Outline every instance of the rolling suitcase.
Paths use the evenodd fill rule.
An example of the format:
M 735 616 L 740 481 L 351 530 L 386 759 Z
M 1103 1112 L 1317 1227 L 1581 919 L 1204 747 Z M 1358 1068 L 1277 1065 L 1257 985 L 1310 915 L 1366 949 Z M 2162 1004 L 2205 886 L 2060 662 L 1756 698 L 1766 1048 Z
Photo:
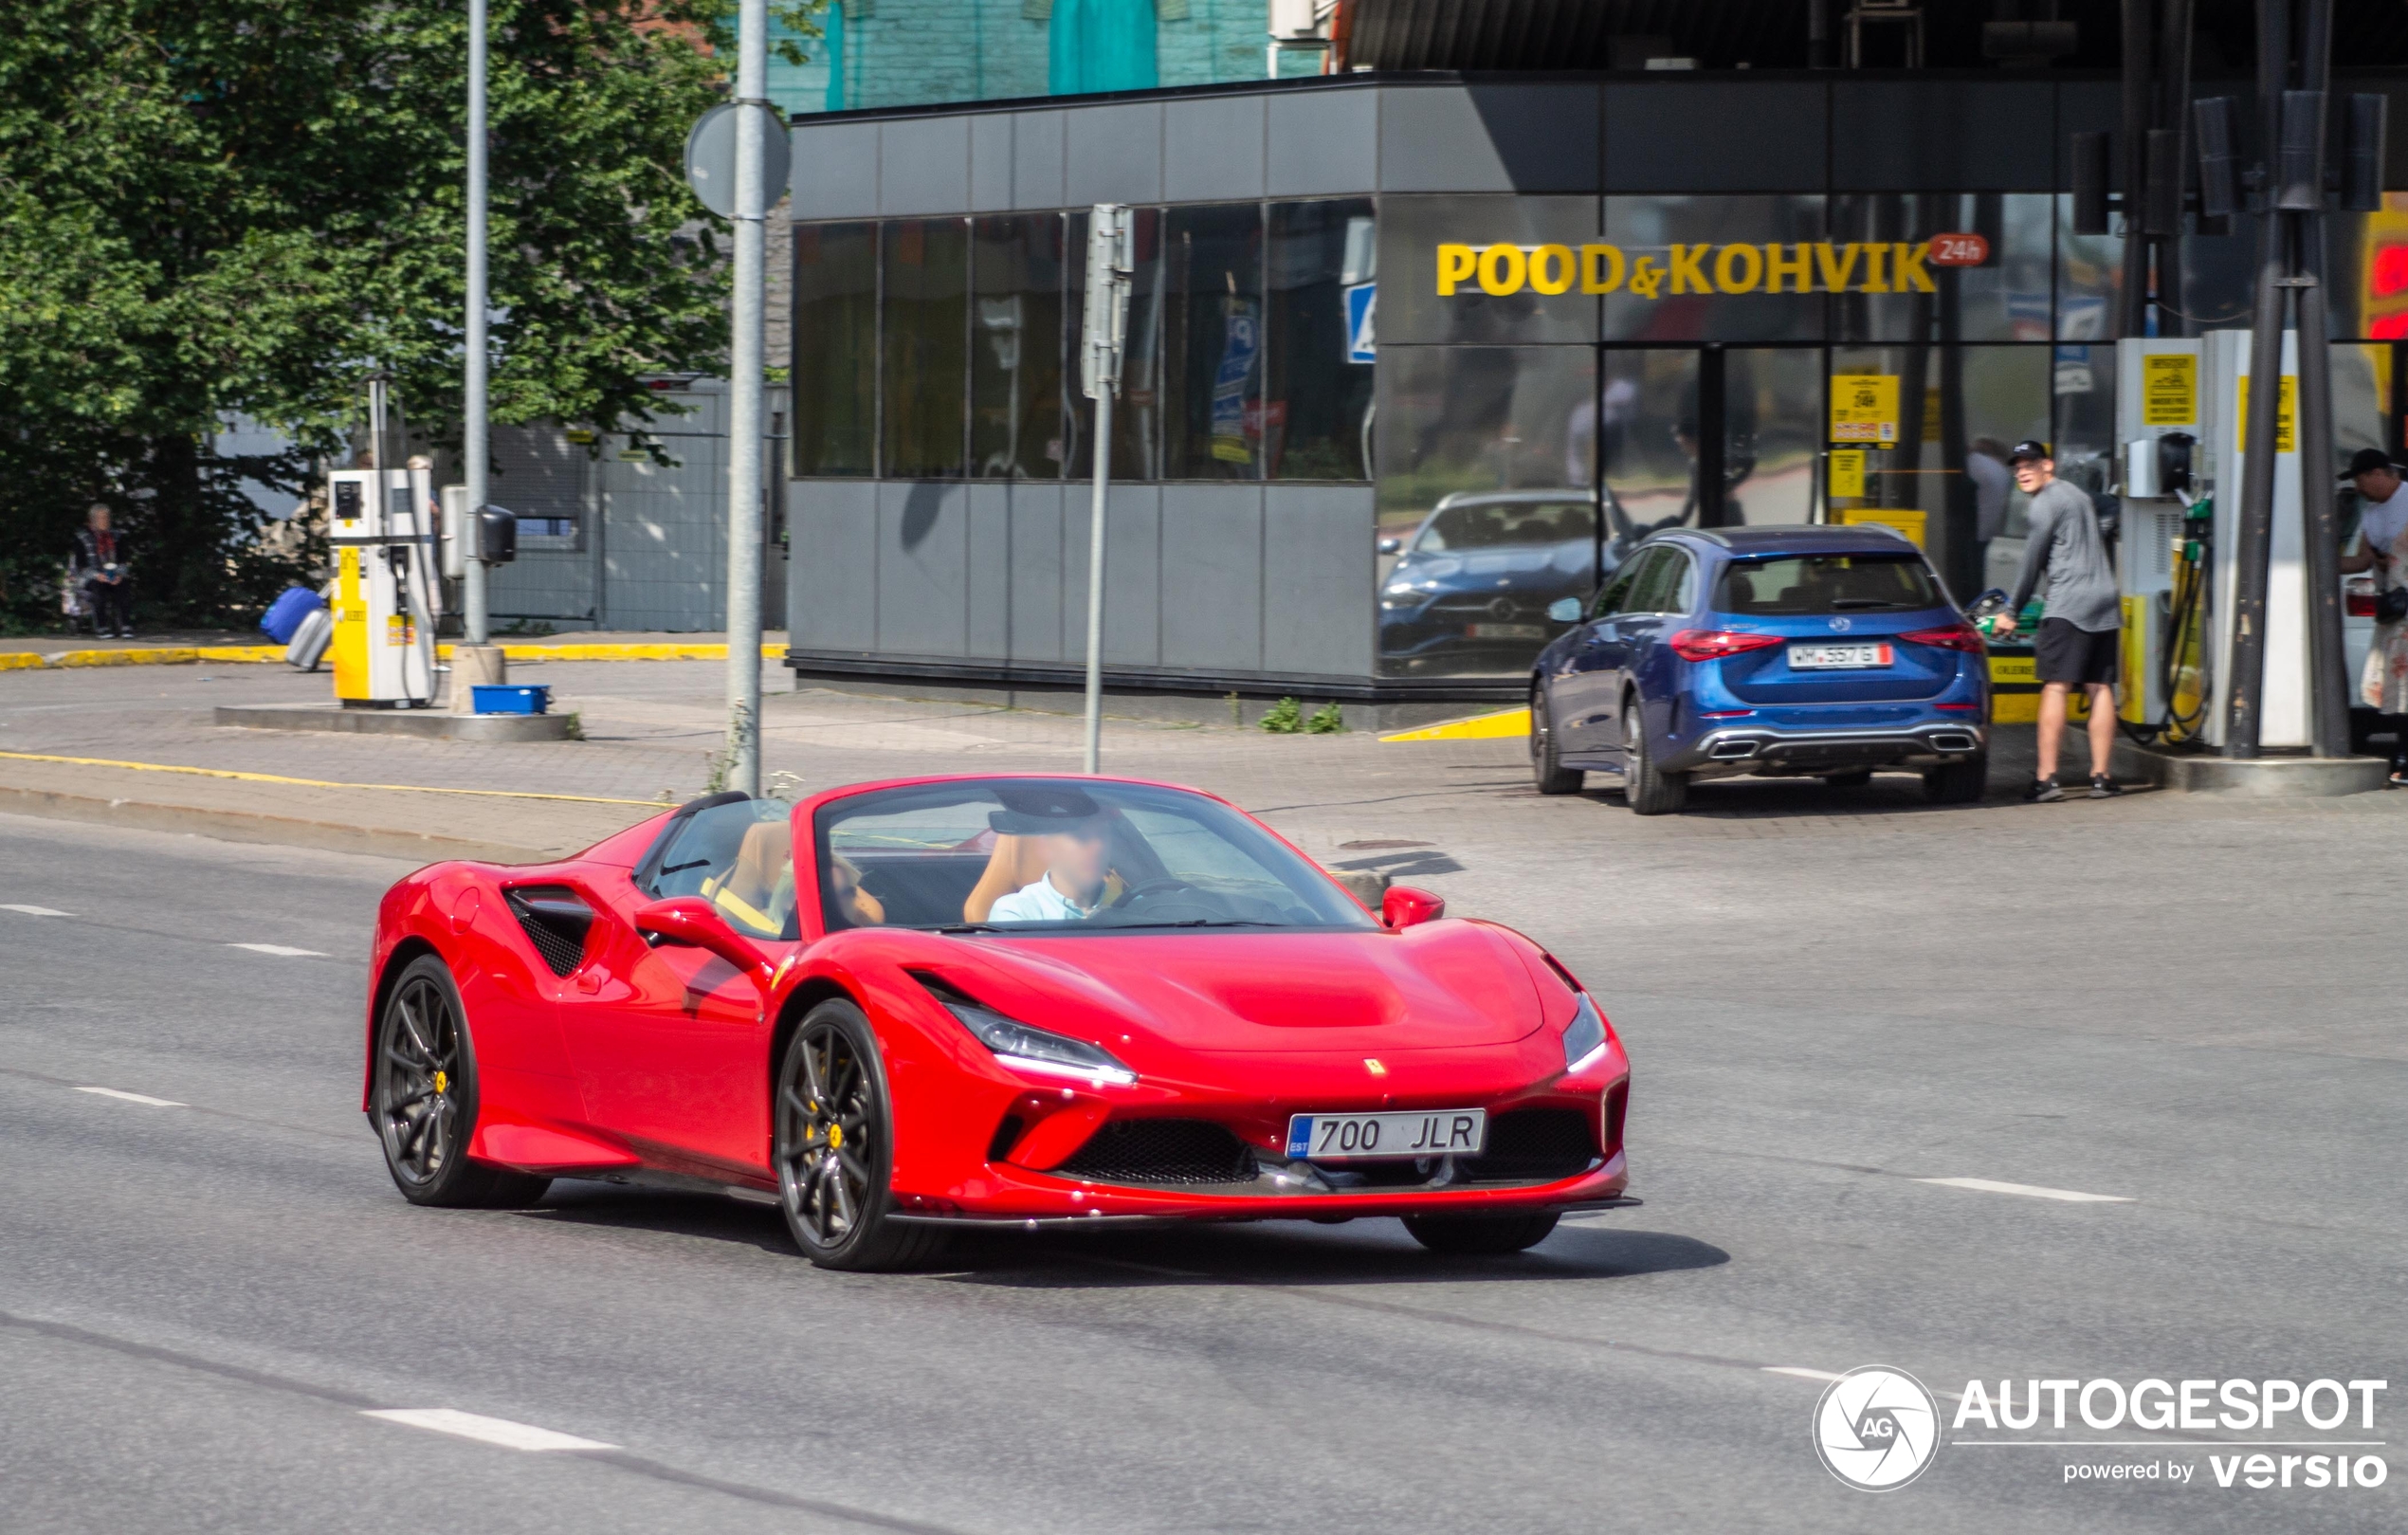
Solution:
M 297 626 L 285 653 L 286 663 L 295 669 L 306 672 L 317 669 L 331 640 L 334 626 L 331 615 L 325 608 L 319 607 L 309 612 Z

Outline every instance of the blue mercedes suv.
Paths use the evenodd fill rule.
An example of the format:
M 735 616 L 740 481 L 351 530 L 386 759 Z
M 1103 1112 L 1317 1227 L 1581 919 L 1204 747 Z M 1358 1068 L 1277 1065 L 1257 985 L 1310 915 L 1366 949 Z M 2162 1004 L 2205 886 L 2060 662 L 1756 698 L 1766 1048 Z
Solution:
M 1818 777 L 1837 788 L 1864 783 L 1879 769 L 1920 773 L 1927 798 L 1942 803 L 1979 800 L 1986 781 L 1989 689 L 1985 643 L 1955 607 L 1918 548 L 1884 526 L 1799 526 L 1661 532 L 1641 544 L 1590 601 L 1560 600 L 1548 616 L 1575 625 L 1541 650 L 1532 670 L 1530 747 L 1537 790 L 1552 795 L 1578 792 L 1589 771 L 1620 776 L 1634 813 L 1652 815 L 1682 811 L 1692 780 L 1726 777 Z

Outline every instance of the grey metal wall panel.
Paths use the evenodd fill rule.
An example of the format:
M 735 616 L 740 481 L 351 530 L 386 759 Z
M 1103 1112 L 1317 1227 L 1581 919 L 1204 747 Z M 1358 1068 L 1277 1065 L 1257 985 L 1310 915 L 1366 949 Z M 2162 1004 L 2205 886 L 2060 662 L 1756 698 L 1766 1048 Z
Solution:
M 969 655 L 998 660 L 1010 655 L 1012 486 L 998 483 L 975 483 L 968 487 L 966 586 L 966 648 Z
M 1065 206 L 1065 114 L 1060 111 L 1035 111 L 1012 114 L 1012 207 L 1019 209 L 1051 209 Z
M 500 620 L 536 619 L 554 622 L 587 623 L 594 617 L 593 563 L 591 555 L 580 551 L 546 549 L 524 549 L 514 562 L 492 568 L 488 579 L 488 605 L 491 615 Z
M 1382 189 L 1404 192 L 1592 192 L 1598 188 L 1598 88 L 1594 83 L 1397 87 L 1381 93 L 1378 172 Z
M 627 438 L 611 436 L 596 468 L 603 529 L 601 622 L 613 628 L 684 632 L 715 630 L 723 624 L 726 443 L 723 438 L 684 433 L 715 419 L 720 398 L 700 393 L 681 395 L 703 413 L 664 422 L 660 440 L 673 462 L 669 466 L 624 458 Z
M 877 543 L 877 648 L 885 652 L 953 657 L 967 656 L 967 487 L 959 483 L 889 481 L 880 484 Z
M 1161 537 L 1163 579 L 1162 652 L 1164 666 L 1212 670 L 1256 670 L 1262 667 L 1263 540 L 1263 488 L 1255 485 L 1171 484 L 1163 487 Z
M 969 118 L 969 208 L 976 212 L 1008 210 L 1013 209 L 1013 117 L 1007 114 L 981 114 Z
M 877 213 L 879 127 L 876 123 L 799 124 L 790 131 L 791 157 L 790 188 L 794 217 L 804 220 L 873 216 Z
M 970 147 L 967 118 L 933 117 L 894 120 L 884 123 L 879 155 L 880 212 L 888 215 L 959 213 L 968 208 Z
M 1264 584 L 1264 669 L 1273 673 L 1317 673 L 1368 678 L 1372 672 L 1374 645 L 1376 512 L 1371 487 L 1273 485 L 1266 486 Z
M 1065 488 L 1058 484 L 1033 484 L 1009 487 L 1010 526 L 1009 574 L 1011 586 L 1009 656 L 1019 661 L 1056 662 L 1068 658 L 1065 644 Z M 1087 492 L 1082 491 L 1077 507 L 1085 511 Z
M 2054 175 L 2055 88 L 2047 82 L 1841 82 L 1832 87 L 1833 191 L 2033 191 L 2048 189 Z
M 1603 87 L 1603 183 L 1608 192 L 1821 192 L 1827 176 L 1828 91 L 1820 82 L 1611 82 Z
M 1066 110 L 1066 204 L 1073 207 L 1105 201 L 1137 203 L 1158 201 L 1162 198 L 1161 153 L 1163 112 L 1159 101 Z
M 1367 88 L 1276 94 L 1268 98 L 1266 165 L 1268 194 L 1274 197 L 1369 192 L 1377 187 L 1379 92 Z
M 1115 484 L 1109 490 L 1105 570 L 1104 659 L 1107 665 L 1160 666 L 1159 619 L 1161 485 Z M 1063 544 L 1063 643 L 1066 660 L 1084 660 L 1088 541 L 1086 509 L 1091 487 L 1075 483 L 1065 485 L 1066 513 Z
M 1256 94 L 1171 101 L 1165 105 L 1163 147 L 1163 195 L 1172 202 L 1257 199 L 1265 194 L 1264 164 L 1266 116 L 1264 98 Z
M 788 488 L 792 543 L 799 556 L 790 565 L 789 617 L 791 644 L 808 649 L 871 650 L 878 647 L 875 571 L 878 563 L 878 484 L 866 481 L 807 480 L 791 482 Z

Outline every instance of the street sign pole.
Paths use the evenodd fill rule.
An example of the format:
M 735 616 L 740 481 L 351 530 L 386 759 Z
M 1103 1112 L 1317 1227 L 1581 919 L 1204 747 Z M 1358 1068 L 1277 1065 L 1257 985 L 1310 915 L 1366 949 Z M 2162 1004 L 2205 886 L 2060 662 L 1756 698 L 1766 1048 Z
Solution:
M 1085 773 L 1100 773 L 1101 667 L 1106 524 L 1113 402 L 1120 386 L 1130 280 L 1130 210 L 1123 204 L 1096 204 L 1092 209 L 1083 318 L 1082 381 L 1085 393 L 1095 401 L 1085 696 Z
M 764 173 L 765 139 L 775 118 L 765 100 L 766 0 L 741 0 L 735 118 L 734 256 L 728 424 L 727 706 L 727 787 L 757 796 L 760 789 L 759 720 L 761 694 L 762 445 L 764 218 L 771 198 Z
M 466 140 L 464 448 L 466 513 L 464 527 L 452 529 L 454 538 L 466 540 L 462 578 L 464 641 L 467 647 L 488 644 L 487 568 L 478 557 L 480 519 L 488 500 L 488 292 L 486 245 L 488 208 L 486 99 L 487 46 L 487 0 L 468 0 Z

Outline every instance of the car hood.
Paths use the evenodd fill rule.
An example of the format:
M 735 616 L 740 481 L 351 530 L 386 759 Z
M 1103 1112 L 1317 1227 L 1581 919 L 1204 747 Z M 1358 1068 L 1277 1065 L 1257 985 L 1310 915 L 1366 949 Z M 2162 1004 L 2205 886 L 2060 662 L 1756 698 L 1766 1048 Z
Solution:
M 1444 921 L 1398 932 L 1216 932 L 982 940 L 942 972 L 948 980 L 1030 1023 L 1099 1040 L 1125 1056 L 1143 1037 L 1172 1051 L 1209 1053 L 1375 1051 L 1505 1044 L 1525 1037 L 1542 1023 L 1538 991 L 1506 938 L 1483 924 Z
M 1595 549 L 1589 540 L 1563 543 L 1499 546 L 1452 553 L 1407 556 L 1392 573 L 1391 579 L 1435 580 L 1454 587 L 1505 576 L 1586 576 Z

